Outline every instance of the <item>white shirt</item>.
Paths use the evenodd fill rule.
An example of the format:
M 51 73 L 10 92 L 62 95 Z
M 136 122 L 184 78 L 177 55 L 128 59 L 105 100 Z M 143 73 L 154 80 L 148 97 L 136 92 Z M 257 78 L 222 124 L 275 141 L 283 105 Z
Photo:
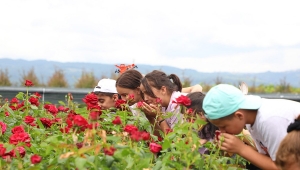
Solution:
M 246 126 L 251 135 L 254 140 L 259 153 L 266 154 L 270 156 L 274 162 L 276 158 L 276 153 L 280 144 L 280 143 L 287 134 L 287 128 L 296 118 L 300 113 L 300 103 L 293 101 L 282 99 L 262 99 L 262 104 L 257 113 L 255 121 L 252 127 L 248 124 Z
M 137 103 L 134 104 L 130 106 L 129 107 L 133 115 L 134 116 L 143 115 L 139 112 L 142 112 L 138 109 L 137 108 Z

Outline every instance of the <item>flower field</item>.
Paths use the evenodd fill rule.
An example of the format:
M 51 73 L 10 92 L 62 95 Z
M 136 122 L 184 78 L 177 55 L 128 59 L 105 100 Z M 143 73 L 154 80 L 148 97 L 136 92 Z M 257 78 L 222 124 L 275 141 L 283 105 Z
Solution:
M 0 169 L 30 169 L 28 170 L 49 169 L 92 170 L 101 169 L 105 170 L 112 169 L 116 170 L 127 169 L 204 169 L 242 169 L 247 162 L 237 155 L 229 157 L 227 153 L 222 153 L 213 142 L 209 142 L 202 146 L 199 141 L 198 130 L 202 128 L 205 122 L 198 118 L 193 118 L 190 116 L 191 110 L 187 110 L 184 106 L 185 100 L 181 98 L 178 101 L 178 105 L 184 114 L 184 122 L 177 125 L 166 134 L 161 133 L 160 137 L 153 134 L 154 128 L 143 114 L 134 117 L 128 110 L 127 101 L 118 101 L 114 110 L 101 110 L 97 102 L 97 96 L 92 93 L 86 95 L 83 101 L 86 105 L 84 107 L 72 101 L 72 94 L 67 94 L 67 100 L 57 102 L 60 104 L 40 103 L 40 94 L 36 93 L 31 94 L 27 93 L 18 93 L 15 98 L 8 99 L 0 106 Z M 210 151 L 209 154 L 199 154 L 199 148 L 205 147 Z M 29 81 L 24 83 L 29 89 L 33 84 Z M 170 116 L 170 113 L 164 116 Z

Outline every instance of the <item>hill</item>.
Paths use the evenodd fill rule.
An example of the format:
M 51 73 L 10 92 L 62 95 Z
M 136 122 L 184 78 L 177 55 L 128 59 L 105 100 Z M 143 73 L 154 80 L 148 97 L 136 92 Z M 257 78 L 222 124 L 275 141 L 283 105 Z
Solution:
M 192 84 L 204 83 L 209 84 L 215 84 L 218 80 L 224 83 L 237 84 L 241 81 L 243 81 L 250 85 L 255 84 L 255 85 L 264 84 L 271 84 L 278 85 L 282 81 L 286 82 L 293 86 L 298 87 L 300 86 L 300 69 L 298 70 L 282 72 L 274 72 L 252 73 L 239 73 L 219 72 L 209 73 L 203 72 L 199 72 L 195 70 L 189 69 L 182 69 L 163 65 L 157 66 L 137 64 L 138 68 L 137 68 L 141 73 L 145 74 L 155 69 L 159 69 L 169 74 L 173 73 L 178 75 L 179 77 L 183 79 L 183 77 L 188 78 L 192 81 Z M 7 68 L 9 73 L 10 80 L 14 83 L 19 82 L 23 71 L 27 72 L 29 69 L 34 68 L 35 71 L 40 80 L 46 83 L 49 78 L 54 72 L 56 68 L 64 71 L 66 78 L 71 87 L 74 86 L 75 82 L 79 79 L 83 70 L 90 72 L 91 70 L 99 79 L 102 77 L 111 77 L 114 72 L 115 72 L 116 68 L 113 64 L 87 63 L 79 62 L 64 62 L 66 63 L 52 61 L 40 60 L 27 61 L 27 60 L 0 59 L 0 68 L 3 70 Z

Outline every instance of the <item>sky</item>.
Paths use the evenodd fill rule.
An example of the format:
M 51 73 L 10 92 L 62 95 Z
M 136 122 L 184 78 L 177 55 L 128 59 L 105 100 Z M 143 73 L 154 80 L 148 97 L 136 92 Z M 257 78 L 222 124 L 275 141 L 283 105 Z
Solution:
M 169 0 L 159 1 L 153 0 L 149 1 L 113 0 L 108 1 L 90 0 L 53 0 L 49 1 L 41 0 L 16 0 L 12 1 L 0 1 L 0 58 L 22 59 L 29 60 L 45 59 L 50 61 L 69 62 L 81 62 L 115 64 L 134 64 L 163 65 L 172 66 L 184 69 L 193 69 L 203 72 L 259 72 L 272 71 L 276 72 L 300 69 L 300 2 L 294 1 L 233 1 L 229 0 L 211 1 L 183 1 Z

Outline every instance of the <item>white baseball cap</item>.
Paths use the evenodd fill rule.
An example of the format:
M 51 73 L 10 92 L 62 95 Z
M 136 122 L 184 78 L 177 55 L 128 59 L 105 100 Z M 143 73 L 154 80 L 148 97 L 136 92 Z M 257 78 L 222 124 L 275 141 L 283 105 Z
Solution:
M 101 79 L 95 87 L 93 92 L 97 92 L 112 93 L 117 93 L 116 86 L 116 80 L 110 79 Z

